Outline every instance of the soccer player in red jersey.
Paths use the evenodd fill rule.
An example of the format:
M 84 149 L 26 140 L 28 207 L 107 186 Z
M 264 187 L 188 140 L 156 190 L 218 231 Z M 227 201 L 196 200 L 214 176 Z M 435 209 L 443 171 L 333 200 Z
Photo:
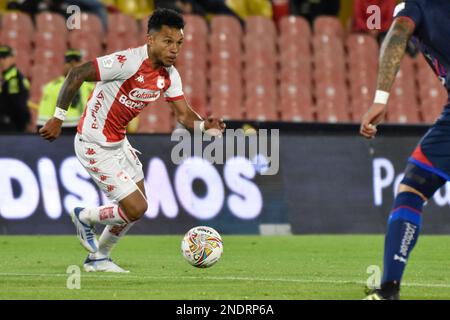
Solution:
M 92 208 L 75 208 L 71 213 L 81 244 L 90 252 L 84 264 L 85 271 L 127 272 L 112 261 L 110 257 L 111 251 L 118 241 L 146 211 L 148 206 L 145 192 L 142 165 L 126 137 L 126 126 L 135 117 L 151 102 L 163 95 L 175 112 L 178 122 L 191 131 L 197 125 L 202 132 L 212 128 L 222 133 L 226 127 L 222 121 L 214 118 L 203 120 L 191 107 L 184 97 L 181 80 L 174 64 L 183 44 L 183 35 L 184 21 L 182 16 L 173 10 L 165 9 L 157 9 L 148 21 L 148 43 L 140 47 L 121 51 L 95 59 L 71 70 L 65 81 L 59 94 L 54 117 L 48 121 L 40 131 L 41 136 L 51 142 L 59 137 L 66 112 L 73 98 L 84 81 L 98 81 L 78 125 L 74 144 L 77 157 L 97 184 L 115 204 Z M 107 225 L 97 241 L 93 228 L 94 223 Z

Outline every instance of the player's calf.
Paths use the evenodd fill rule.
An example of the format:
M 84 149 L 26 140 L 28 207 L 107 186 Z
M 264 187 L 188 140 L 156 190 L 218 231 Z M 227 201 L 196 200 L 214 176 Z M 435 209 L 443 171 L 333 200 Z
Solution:
M 143 196 L 140 190 L 137 190 L 119 202 L 120 206 L 123 210 L 129 222 L 133 222 L 138 220 L 144 215 L 148 208 L 148 204 L 146 199 Z
M 433 173 L 423 169 L 413 164 L 409 164 L 406 169 L 404 178 L 401 183 L 389 218 L 385 240 L 384 265 L 383 277 L 381 287 L 379 294 L 385 298 L 397 296 L 400 289 L 400 284 L 409 256 L 415 245 L 418 239 L 422 223 L 422 213 L 424 202 L 433 195 L 437 189 L 441 187 L 445 182 L 445 180 Z

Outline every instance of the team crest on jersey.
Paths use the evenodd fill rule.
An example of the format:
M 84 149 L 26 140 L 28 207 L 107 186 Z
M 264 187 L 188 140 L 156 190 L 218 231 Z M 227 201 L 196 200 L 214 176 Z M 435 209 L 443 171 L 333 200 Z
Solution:
M 160 91 L 155 91 L 147 89 L 136 88 L 129 92 L 129 98 L 136 101 L 149 102 L 155 101 L 159 98 L 160 94 Z
M 165 78 L 162 76 L 158 76 L 157 81 L 157 88 L 162 89 L 165 87 Z

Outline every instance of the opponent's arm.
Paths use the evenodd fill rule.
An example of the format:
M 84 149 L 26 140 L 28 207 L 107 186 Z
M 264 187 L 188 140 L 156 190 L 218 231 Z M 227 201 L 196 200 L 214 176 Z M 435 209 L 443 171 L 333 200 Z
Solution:
M 407 45 L 415 29 L 415 24 L 409 19 L 404 17 L 400 17 L 395 19 L 382 45 L 380 55 L 377 83 L 377 90 L 374 102 L 372 106 L 363 117 L 360 132 L 365 138 L 373 138 L 377 132 L 376 125 L 382 121 L 385 115 L 388 98 L 396 76 L 400 67 L 401 61 L 405 54 Z
M 208 118 L 205 122 L 201 116 L 197 114 L 187 102 L 185 98 L 179 100 L 173 101 L 169 101 L 169 104 L 174 111 L 176 115 L 177 121 L 190 131 L 194 130 L 196 124 L 202 132 L 210 129 L 214 129 L 218 130 L 217 132 L 209 131 L 212 135 L 219 135 L 225 130 L 226 126 L 224 122 L 220 119 L 212 118 Z
M 54 117 L 47 121 L 45 125 L 39 130 L 40 135 L 45 139 L 49 141 L 53 141 L 60 135 L 61 129 L 65 114 L 69 107 L 73 99 L 83 83 L 86 81 L 98 81 L 95 63 L 91 61 L 73 68 L 67 76 L 58 95 L 56 108 Z

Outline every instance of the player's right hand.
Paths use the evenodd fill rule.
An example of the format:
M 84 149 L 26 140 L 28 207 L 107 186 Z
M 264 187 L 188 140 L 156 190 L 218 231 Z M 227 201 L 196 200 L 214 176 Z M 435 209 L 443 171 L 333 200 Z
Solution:
M 364 114 L 360 128 L 360 134 L 368 139 L 373 139 L 377 132 L 376 126 L 383 120 L 386 113 L 386 105 L 382 104 L 374 103 L 370 109 Z
M 54 118 L 49 119 L 45 124 L 39 131 L 40 135 L 45 139 L 51 142 L 58 138 L 61 132 L 61 128 L 63 121 L 57 118 L 53 117 Z

